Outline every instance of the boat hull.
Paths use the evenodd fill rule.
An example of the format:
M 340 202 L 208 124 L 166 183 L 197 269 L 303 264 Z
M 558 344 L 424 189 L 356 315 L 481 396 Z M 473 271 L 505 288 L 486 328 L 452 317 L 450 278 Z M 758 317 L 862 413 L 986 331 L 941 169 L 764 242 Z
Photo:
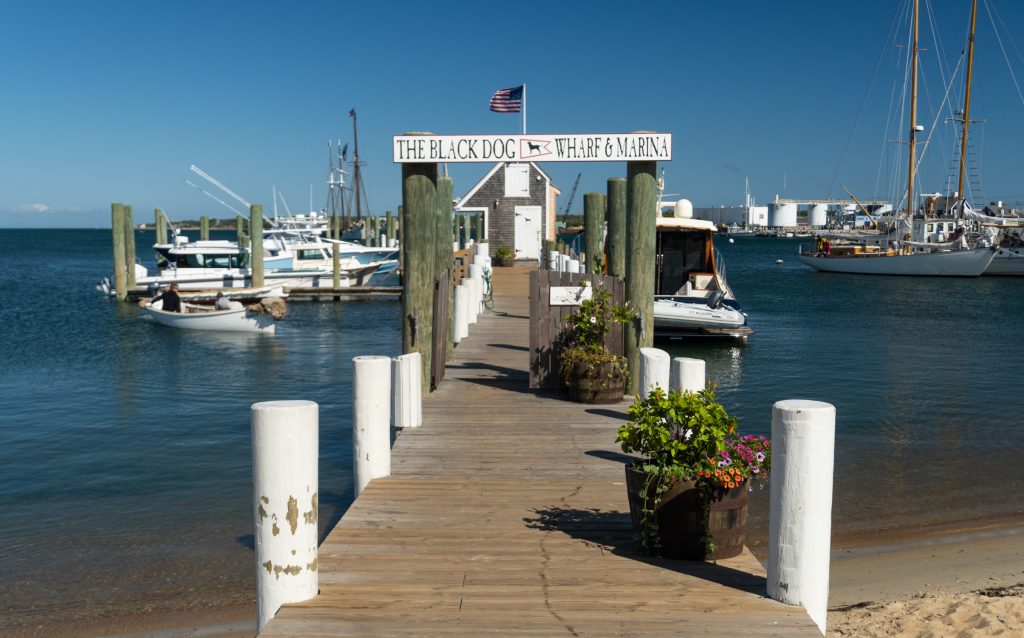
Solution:
M 824 257 L 800 253 L 799 258 L 803 263 L 823 272 L 907 276 L 977 277 L 983 273 L 993 260 L 995 251 L 990 248 L 976 248 L 971 250 L 924 253 L 916 253 L 905 255 L 882 255 L 832 256 Z
M 1018 247 L 1014 248 L 1002 248 L 998 249 L 992 261 L 983 273 L 987 276 L 1024 276 L 1024 247 Z
M 184 303 L 183 308 L 194 312 L 167 312 L 152 305 L 142 306 L 143 313 L 155 322 L 175 329 L 226 332 L 250 332 L 271 333 L 275 331 L 274 319 L 267 314 L 250 312 L 242 308 L 218 311 L 204 311 Z

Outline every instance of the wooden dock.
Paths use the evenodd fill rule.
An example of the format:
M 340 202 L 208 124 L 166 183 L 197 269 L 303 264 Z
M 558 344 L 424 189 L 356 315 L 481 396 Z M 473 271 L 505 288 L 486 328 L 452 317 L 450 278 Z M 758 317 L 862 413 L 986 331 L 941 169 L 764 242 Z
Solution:
M 634 550 L 623 476 L 623 459 L 613 439 L 628 404 L 593 406 L 572 403 L 555 395 L 528 390 L 528 272 L 520 268 L 499 268 L 494 272 L 495 314 L 485 313 L 458 347 L 440 388 L 424 399 L 424 426 L 401 432 L 392 451 L 393 476 L 372 481 L 322 543 L 319 555 L 320 595 L 313 600 L 283 607 L 261 635 L 295 636 L 821 636 L 803 607 L 787 606 L 764 597 L 764 570 L 750 552 L 717 565 L 646 558 Z

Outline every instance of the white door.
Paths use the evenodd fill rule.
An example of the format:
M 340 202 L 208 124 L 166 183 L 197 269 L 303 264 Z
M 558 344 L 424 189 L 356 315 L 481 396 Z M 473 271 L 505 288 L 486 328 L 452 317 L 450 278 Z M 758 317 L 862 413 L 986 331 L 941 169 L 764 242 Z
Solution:
M 540 206 L 515 206 L 515 255 L 517 259 L 535 259 L 539 260 L 541 244 L 541 216 L 542 210 Z

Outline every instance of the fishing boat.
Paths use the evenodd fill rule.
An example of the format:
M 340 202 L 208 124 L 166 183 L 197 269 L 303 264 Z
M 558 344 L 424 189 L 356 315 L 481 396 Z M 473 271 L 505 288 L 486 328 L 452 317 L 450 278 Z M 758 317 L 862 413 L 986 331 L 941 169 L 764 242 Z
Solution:
M 825 250 L 799 251 L 799 260 L 820 271 L 836 273 L 919 276 L 976 277 L 986 271 L 996 252 L 980 235 L 968 241 L 963 212 L 967 206 L 963 198 L 955 199 L 952 205 L 937 207 L 934 200 L 924 199 L 920 207 L 914 189 L 917 136 L 925 128 L 917 123 L 917 101 L 919 1 L 913 1 L 912 43 L 910 50 L 910 87 L 908 159 L 905 221 L 910 227 L 910 235 L 885 236 L 884 243 L 835 245 Z M 958 194 L 963 192 L 963 168 L 966 150 L 971 64 L 973 57 L 974 23 L 972 18 L 967 88 L 963 115 L 963 147 L 961 153 L 961 186 Z M 940 222 L 946 230 L 946 224 L 957 225 L 953 231 L 959 235 L 949 242 L 942 232 L 935 231 Z
M 203 305 L 182 303 L 182 312 L 169 312 L 162 309 L 162 300 L 154 302 L 144 301 L 140 306 L 144 315 L 159 324 L 177 329 L 225 332 L 250 332 L 271 333 L 275 332 L 275 319 L 271 314 L 263 312 L 255 312 L 247 309 L 241 302 L 231 301 L 228 309 L 220 310 Z
M 655 293 L 653 308 L 654 331 L 656 337 L 709 336 L 745 338 L 753 331 L 746 325 L 747 319 L 726 280 L 724 261 L 714 248 L 713 237 L 717 229 L 713 222 L 685 217 L 659 217 L 657 221 Z

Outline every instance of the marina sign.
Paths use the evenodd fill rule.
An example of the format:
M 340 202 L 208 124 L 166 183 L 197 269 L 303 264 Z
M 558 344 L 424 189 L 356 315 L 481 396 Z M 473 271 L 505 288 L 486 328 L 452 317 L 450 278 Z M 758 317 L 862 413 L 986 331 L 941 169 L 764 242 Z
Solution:
M 398 163 L 454 163 L 514 161 L 561 162 L 625 161 L 667 161 L 672 159 L 672 135 L 667 133 L 631 133 L 627 134 L 519 135 L 403 135 L 393 137 L 393 162 Z

